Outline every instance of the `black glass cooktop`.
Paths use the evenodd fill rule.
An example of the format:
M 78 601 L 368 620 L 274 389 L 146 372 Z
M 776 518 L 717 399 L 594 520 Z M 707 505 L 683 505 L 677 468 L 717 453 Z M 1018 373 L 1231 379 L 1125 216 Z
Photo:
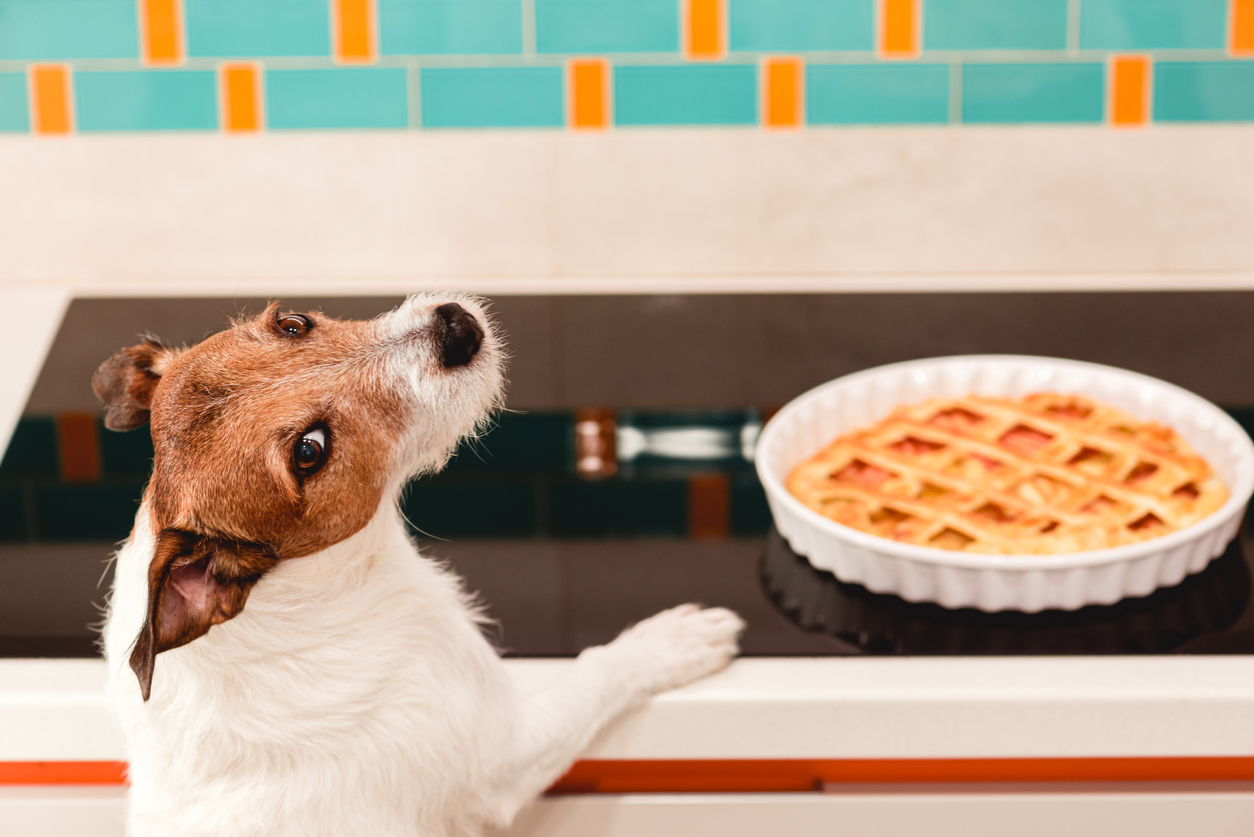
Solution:
M 833 639 L 849 654 L 876 655 L 1028 655 L 1210 653 L 1254 653 L 1254 615 L 1251 611 L 1251 550 L 1241 537 L 1203 571 L 1187 578 L 1179 585 L 1109 606 L 1089 606 L 1072 612 L 1048 611 L 1035 614 L 1008 612 L 991 614 L 972 609 L 949 610 L 933 604 L 909 603 L 893 595 L 875 594 L 858 585 L 842 583 L 796 554 L 774 529 L 768 537 L 760 568 L 761 588 L 780 613 L 801 630 Z
M 1206 568 L 1174 587 L 1109 606 L 1090 606 L 1073 612 L 985 613 L 971 609 L 948 610 L 932 604 L 916 604 L 837 581 L 830 573 L 816 570 L 773 530 L 765 537 L 712 539 L 624 538 L 597 540 L 423 540 L 424 554 L 450 564 L 487 609 L 489 638 L 509 657 L 572 657 L 585 647 L 610 641 L 624 627 L 670 606 L 692 601 L 732 608 L 747 621 L 741 649 L 745 656 L 1101 655 L 1198 653 L 1215 654 L 1254 654 L 1254 599 L 1251 595 L 1253 545 L 1245 535 Z M 96 656 L 95 633 L 76 637 L 5 636 L 0 630 L 0 656 Z

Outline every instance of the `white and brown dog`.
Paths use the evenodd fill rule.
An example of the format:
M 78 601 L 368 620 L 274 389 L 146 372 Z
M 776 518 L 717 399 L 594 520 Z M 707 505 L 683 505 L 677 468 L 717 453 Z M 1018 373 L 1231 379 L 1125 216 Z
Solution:
M 561 681 L 536 696 L 517 695 L 496 652 L 480 633 L 478 613 L 452 572 L 417 554 L 396 505 L 407 479 L 442 467 L 459 440 L 481 428 L 503 397 L 503 349 L 477 299 L 420 295 L 373 321 L 341 321 L 318 314 L 283 314 L 275 307 L 182 351 L 151 340 L 119 352 L 102 365 L 93 381 L 111 429 L 130 429 L 151 421 L 155 466 L 131 535 L 119 553 L 104 635 L 111 695 L 128 739 L 130 764 L 129 834 L 187 837 L 194 835 L 368 835 L 372 837 L 472 834 L 509 823 L 517 811 L 563 773 L 604 723 L 653 693 L 688 682 L 723 667 L 734 655 L 741 622 L 731 611 L 683 605 L 635 625 L 607 646 L 586 649 Z

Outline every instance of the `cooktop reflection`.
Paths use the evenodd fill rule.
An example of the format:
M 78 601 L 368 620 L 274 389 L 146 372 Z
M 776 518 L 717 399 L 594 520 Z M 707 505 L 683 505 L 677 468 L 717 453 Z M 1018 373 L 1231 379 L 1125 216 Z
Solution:
M 806 559 L 793 551 L 778 531 L 771 530 L 760 566 L 761 587 L 778 610 L 801 629 L 829 637 L 849 647 L 847 653 L 873 655 L 1014 655 L 1212 653 L 1254 653 L 1254 619 L 1249 612 L 1251 575 L 1246 544 L 1239 537 L 1203 571 L 1185 579 L 1180 585 L 1108 606 L 1088 606 L 1072 612 L 1046 611 L 1031 615 L 1017 612 L 987 613 L 972 609 L 949 610 L 929 603 L 910 603 L 894 595 L 873 593 L 859 585 L 840 582 L 832 574 L 814 568 Z

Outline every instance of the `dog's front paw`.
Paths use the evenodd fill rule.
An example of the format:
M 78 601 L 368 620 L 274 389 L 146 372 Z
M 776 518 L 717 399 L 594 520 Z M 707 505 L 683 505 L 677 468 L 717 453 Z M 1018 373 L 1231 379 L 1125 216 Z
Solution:
M 712 673 L 726 666 L 738 652 L 737 638 L 746 625 L 734 612 L 723 608 L 702 608 L 694 604 L 686 604 L 659 613 L 627 629 L 608 646 L 626 667 L 638 676 L 646 691 L 655 692 L 677 687 Z

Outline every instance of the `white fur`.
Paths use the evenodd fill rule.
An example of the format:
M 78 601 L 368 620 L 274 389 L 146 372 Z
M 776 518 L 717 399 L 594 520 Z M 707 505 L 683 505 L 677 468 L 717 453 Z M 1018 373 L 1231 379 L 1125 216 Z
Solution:
M 441 466 L 458 438 L 478 426 L 500 395 L 500 346 L 485 340 L 483 363 L 454 378 L 423 373 L 429 358 L 406 344 L 403 335 L 422 326 L 435 299 L 420 296 L 378 321 L 383 336 L 401 348 L 389 349 L 393 371 L 411 381 L 415 394 L 414 434 L 398 457 L 393 489 L 364 529 L 318 554 L 282 562 L 254 586 L 243 613 L 192 642 L 157 656 L 152 697 L 145 703 L 127 660 L 146 613 L 148 567 L 155 541 L 147 507 L 140 508 L 134 532 L 120 552 L 103 640 L 110 673 L 109 691 L 128 739 L 131 783 L 128 833 L 134 837 L 317 835 L 387 837 L 473 834 L 509 823 L 518 810 L 560 776 L 605 723 L 654 692 L 685 683 L 723 667 L 735 653 L 741 621 L 729 611 L 687 605 L 663 612 L 627 630 L 614 643 L 586 650 L 562 682 L 525 700 L 515 693 L 497 654 L 485 640 L 457 577 L 416 552 L 395 506 L 396 494 L 408 474 Z

